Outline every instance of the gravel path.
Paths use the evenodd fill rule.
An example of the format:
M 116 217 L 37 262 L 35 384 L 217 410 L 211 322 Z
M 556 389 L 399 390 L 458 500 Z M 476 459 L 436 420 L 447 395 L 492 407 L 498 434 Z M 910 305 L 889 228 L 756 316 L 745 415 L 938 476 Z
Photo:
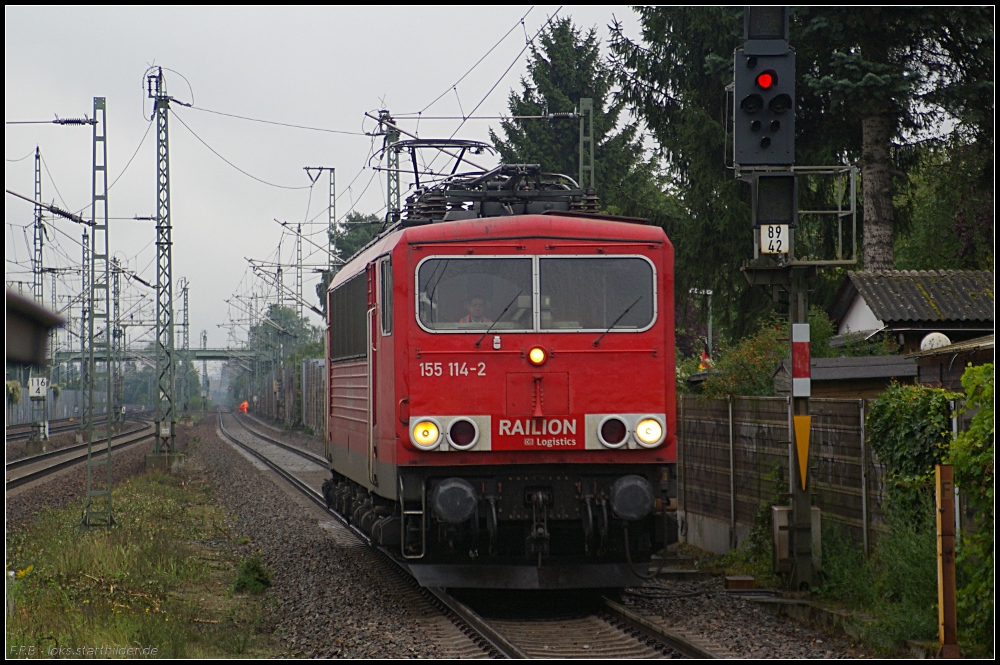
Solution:
M 855 658 L 874 657 L 868 651 L 851 643 L 847 638 L 834 636 L 796 624 L 789 619 L 776 616 L 752 601 L 726 594 L 720 578 L 705 581 L 687 582 L 658 580 L 640 588 L 627 591 L 623 598 L 623 604 L 645 616 L 656 619 L 668 626 L 701 637 L 709 647 L 716 645 L 740 658 Z
M 245 547 L 247 554 L 259 551 L 273 574 L 273 585 L 268 592 L 275 603 L 272 622 L 278 635 L 286 642 L 289 656 L 366 658 L 443 657 L 454 656 L 413 613 L 413 591 L 403 588 L 374 552 L 309 503 L 263 477 L 261 471 L 228 444 L 207 435 L 191 450 L 192 459 L 204 468 L 220 502 L 234 515 L 237 542 L 244 535 L 251 541 Z

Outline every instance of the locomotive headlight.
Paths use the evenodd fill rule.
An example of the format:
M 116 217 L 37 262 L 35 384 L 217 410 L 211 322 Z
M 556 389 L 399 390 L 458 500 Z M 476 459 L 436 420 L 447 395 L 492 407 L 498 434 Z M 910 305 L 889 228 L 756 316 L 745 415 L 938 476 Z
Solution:
M 599 440 L 602 445 L 608 448 L 620 448 L 627 443 L 628 431 L 627 427 L 623 419 L 618 416 L 606 416 L 599 424 L 597 428 L 597 435 Z
M 422 420 L 413 427 L 411 437 L 414 444 L 418 447 L 425 450 L 431 450 L 439 444 L 440 440 L 440 430 L 437 424 L 430 420 Z
M 528 353 L 528 359 L 531 364 L 535 366 L 541 366 L 547 361 L 547 353 L 544 348 L 535 346 Z
M 645 418 L 638 423 L 635 430 L 635 434 L 639 444 L 644 447 L 654 447 L 658 445 L 663 441 L 664 429 L 660 422 L 653 418 Z

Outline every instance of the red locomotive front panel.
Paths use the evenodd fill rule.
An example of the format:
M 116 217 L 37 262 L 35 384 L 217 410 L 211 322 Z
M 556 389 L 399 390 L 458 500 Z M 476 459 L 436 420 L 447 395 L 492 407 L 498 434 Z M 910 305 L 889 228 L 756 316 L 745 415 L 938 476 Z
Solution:
M 408 230 L 406 237 L 412 284 L 412 312 L 399 313 L 411 323 L 405 377 L 410 427 L 399 435 L 405 443 L 398 462 L 417 465 L 539 463 L 667 463 L 675 461 L 672 248 L 659 228 L 592 220 L 540 216 L 503 219 L 503 236 L 472 241 L 461 237 L 489 224 L 477 221 Z M 447 452 L 446 456 L 427 456 L 428 451 Z

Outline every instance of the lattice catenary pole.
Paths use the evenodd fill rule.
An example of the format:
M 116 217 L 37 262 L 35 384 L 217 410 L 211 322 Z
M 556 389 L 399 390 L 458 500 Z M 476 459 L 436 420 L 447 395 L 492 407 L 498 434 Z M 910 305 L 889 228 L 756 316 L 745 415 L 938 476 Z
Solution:
M 155 424 L 154 453 L 175 453 L 174 346 L 174 324 L 172 291 L 171 230 L 169 186 L 169 153 L 168 122 L 170 98 L 167 91 L 162 69 L 158 68 L 147 77 L 147 93 L 154 101 L 154 117 L 156 124 L 156 174 L 157 196 L 156 231 L 156 369 Z
M 83 521 L 85 525 L 112 525 L 114 521 L 112 506 L 112 458 L 110 449 L 112 432 L 110 412 L 112 404 L 112 332 L 108 204 L 106 100 L 102 97 L 94 97 L 93 151 L 90 272 L 90 313 L 87 332 L 90 340 L 88 352 L 89 380 L 83 391 L 87 396 L 88 439 L 86 504 Z M 106 445 L 95 445 L 95 425 L 103 421 L 103 433 L 99 436 L 106 440 Z

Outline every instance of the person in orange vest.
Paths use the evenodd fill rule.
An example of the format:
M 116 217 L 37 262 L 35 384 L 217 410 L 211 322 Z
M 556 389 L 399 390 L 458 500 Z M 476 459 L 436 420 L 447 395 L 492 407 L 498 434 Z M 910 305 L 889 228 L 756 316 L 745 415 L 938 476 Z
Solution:
M 248 402 L 244 400 L 239 406 L 238 409 L 240 413 L 248 413 Z
M 485 308 L 485 299 L 478 296 L 473 296 L 466 305 L 468 314 L 459 320 L 460 323 L 492 323 L 492 320 L 484 316 Z

